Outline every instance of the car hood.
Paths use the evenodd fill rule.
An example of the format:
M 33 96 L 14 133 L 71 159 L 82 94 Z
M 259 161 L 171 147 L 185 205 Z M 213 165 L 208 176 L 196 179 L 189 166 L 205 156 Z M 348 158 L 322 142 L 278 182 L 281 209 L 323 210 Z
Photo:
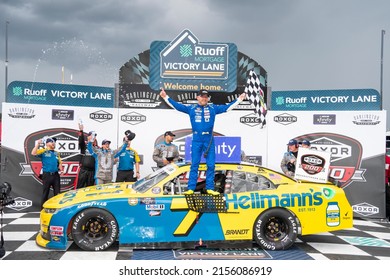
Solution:
M 77 204 L 86 202 L 95 201 L 107 200 L 115 198 L 123 198 L 131 196 L 137 196 L 138 193 L 131 188 L 132 183 L 124 182 L 126 183 L 115 183 L 102 185 L 92 186 L 76 190 L 72 190 L 58 195 L 53 197 L 44 203 L 44 208 L 61 208 Z

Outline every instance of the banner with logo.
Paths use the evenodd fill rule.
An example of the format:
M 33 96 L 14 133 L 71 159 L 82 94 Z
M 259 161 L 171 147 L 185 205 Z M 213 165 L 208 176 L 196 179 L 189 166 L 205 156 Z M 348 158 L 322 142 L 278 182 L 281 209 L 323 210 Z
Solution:
M 167 90 L 186 91 L 198 91 L 202 88 L 210 91 L 221 92 L 231 92 L 235 90 L 237 86 L 237 46 L 232 43 L 202 42 L 189 30 L 185 29 L 174 39 L 170 42 L 164 41 L 155 41 L 151 43 L 150 52 L 150 63 L 149 67 L 150 73 L 149 82 L 151 89 L 158 90 L 162 87 Z
M 172 109 L 120 108 L 122 109 L 87 107 L 50 106 L 31 104 L 9 103 L 2 103 L 3 118 L 2 125 L 3 132 L 2 145 L 3 180 L 11 183 L 14 197 L 18 198 L 18 205 L 27 205 L 22 211 L 40 211 L 40 200 L 42 192 L 42 182 L 39 176 L 41 168 L 41 160 L 30 155 L 36 140 L 48 136 L 57 138 L 56 148 L 60 153 L 63 160 L 64 173 L 61 177 L 61 190 L 65 191 L 74 188 L 79 162 L 78 135 L 78 122 L 82 120 L 84 127 L 84 133 L 91 131 L 96 131 L 99 146 L 104 138 L 111 141 L 111 149 L 121 148 L 125 130 L 130 130 L 137 135 L 132 142 L 132 146 L 139 154 L 141 158 L 141 177 L 145 176 L 152 172 L 156 164 L 153 160 L 153 152 L 156 144 L 164 141 L 164 132 L 170 130 L 176 135 L 173 143 L 178 146 L 181 158 L 185 158 L 185 139 L 192 136 L 190 121 L 188 116 Z M 258 128 L 258 124 L 249 116 L 254 111 L 241 108 L 216 116 L 214 135 L 241 138 L 240 156 L 246 161 L 259 164 L 266 160 L 266 136 L 265 131 Z M 22 206 L 18 208 L 14 205 L 7 208 L 9 210 L 21 211 Z M 116 173 L 116 167 L 114 167 L 114 181 Z
M 68 84 L 60 84 L 36 82 L 18 81 L 13 81 L 8 86 L 6 97 L 6 102 L 11 103 L 34 104 L 51 105 L 96 107 L 105 107 L 110 108 L 114 107 L 115 96 L 114 95 L 114 88 L 108 87 L 89 86 Z
M 269 111 L 268 120 L 268 140 L 270 144 L 268 148 L 268 167 L 281 171 L 280 165 L 283 155 L 287 150 L 287 144 L 290 139 L 295 139 L 300 142 L 306 139 L 310 141 L 312 150 L 322 151 L 331 153 L 329 176 L 338 181 L 345 190 L 356 216 L 360 216 L 374 218 L 385 217 L 384 184 L 384 165 L 386 118 L 386 111 L 326 111 L 322 113 L 311 111 L 295 111 L 287 112 Z
M 336 111 L 347 111 L 370 110 L 381 110 L 381 97 L 378 91 L 374 89 L 341 89 L 337 90 L 316 90 L 294 91 L 273 91 L 271 97 L 271 110 L 276 111 Z
M 326 183 L 328 180 L 329 169 L 331 156 L 331 153 L 320 150 L 299 147 L 298 151 L 295 174 L 294 178 L 298 180 L 303 180 L 322 183 Z

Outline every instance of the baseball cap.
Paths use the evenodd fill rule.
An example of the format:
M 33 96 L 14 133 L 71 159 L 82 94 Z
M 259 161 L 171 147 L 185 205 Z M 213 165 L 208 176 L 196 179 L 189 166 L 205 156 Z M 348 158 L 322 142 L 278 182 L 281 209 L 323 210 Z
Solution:
M 197 94 L 197 96 L 201 96 L 205 95 L 210 96 L 207 90 L 201 89 Z
M 52 138 L 48 138 L 46 139 L 46 143 L 55 143 L 56 142 L 56 138 L 54 137 Z
M 297 140 L 293 139 L 289 140 L 289 141 L 287 145 L 290 145 L 288 146 L 293 145 L 297 145 L 298 144 Z
M 302 145 L 305 145 L 310 146 L 311 145 L 310 141 L 309 141 L 305 139 L 305 140 L 302 141 Z
M 93 133 L 96 137 L 97 135 L 98 134 L 94 131 L 90 131 L 89 133 L 88 131 L 88 136 L 92 135 Z
M 106 143 L 110 144 L 112 142 L 106 139 L 105 138 L 102 142 L 102 145 L 105 145 Z
M 175 137 L 175 133 L 174 135 L 171 131 L 167 131 L 164 133 L 164 137 L 170 135 L 168 136 L 172 136 Z

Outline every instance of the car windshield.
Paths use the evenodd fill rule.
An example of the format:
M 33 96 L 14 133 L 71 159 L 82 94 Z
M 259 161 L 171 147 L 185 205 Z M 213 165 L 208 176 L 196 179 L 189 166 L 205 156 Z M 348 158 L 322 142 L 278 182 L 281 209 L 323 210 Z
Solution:
M 144 193 L 145 192 L 149 189 L 168 176 L 174 169 L 174 168 L 168 165 L 160 169 L 158 169 L 152 173 L 143 178 L 132 185 L 132 188 L 136 191 L 140 193 Z

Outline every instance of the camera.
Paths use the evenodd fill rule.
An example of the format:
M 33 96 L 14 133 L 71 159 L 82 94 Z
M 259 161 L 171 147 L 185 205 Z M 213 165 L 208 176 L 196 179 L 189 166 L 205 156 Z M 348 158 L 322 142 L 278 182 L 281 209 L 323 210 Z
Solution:
M 130 131 L 131 130 L 126 130 L 124 134 L 126 135 L 128 141 L 131 141 L 135 138 L 136 134 Z
M 15 202 L 13 198 L 10 195 L 11 189 L 12 189 L 10 184 L 7 182 L 5 182 L 0 185 L 0 209 L 1 209 L 6 206 L 14 203 Z
M 287 170 L 292 172 L 295 173 L 296 167 L 294 163 L 288 162 L 287 165 Z

